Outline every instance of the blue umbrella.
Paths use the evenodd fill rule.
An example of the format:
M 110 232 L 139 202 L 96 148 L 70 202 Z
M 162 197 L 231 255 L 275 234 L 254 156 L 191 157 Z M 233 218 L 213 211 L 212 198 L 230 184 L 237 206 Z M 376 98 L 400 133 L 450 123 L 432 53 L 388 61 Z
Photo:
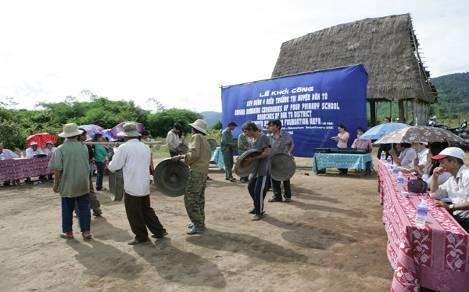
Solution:
M 385 135 L 396 130 L 409 127 L 409 125 L 401 123 L 385 123 L 378 125 L 371 128 L 363 134 L 360 138 L 361 139 L 371 140 L 375 140 L 379 139 Z

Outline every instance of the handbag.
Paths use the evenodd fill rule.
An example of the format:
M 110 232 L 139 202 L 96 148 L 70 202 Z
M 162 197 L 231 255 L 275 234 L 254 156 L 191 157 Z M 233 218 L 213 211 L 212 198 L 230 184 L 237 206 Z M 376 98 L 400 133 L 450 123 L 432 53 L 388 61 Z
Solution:
M 426 193 L 428 189 L 428 185 L 422 178 L 418 177 L 417 178 L 409 180 L 407 186 L 408 191 L 414 193 Z

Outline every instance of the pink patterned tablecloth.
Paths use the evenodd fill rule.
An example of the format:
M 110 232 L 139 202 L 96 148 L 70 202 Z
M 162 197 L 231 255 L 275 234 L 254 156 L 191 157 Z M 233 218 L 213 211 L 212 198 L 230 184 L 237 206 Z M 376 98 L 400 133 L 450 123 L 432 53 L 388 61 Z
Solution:
M 31 177 L 46 175 L 50 174 L 51 172 L 48 167 L 49 157 L 42 157 L 40 158 L 36 158 L 28 159 L 24 158 L 16 159 L 0 160 L 0 182 L 3 181 L 13 180 Z
M 388 238 L 387 251 L 388 258 L 394 270 L 394 274 L 391 291 L 419 291 L 420 287 L 423 287 L 438 291 L 469 291 L 469 235 L 446 210 L 435 206 L 427 194 L 411 194 L 407 197 L 396 189 L 396 180 L 385 162 L 379 161 L 378 166 L 379 192 L 381 201 L 383 205 L 383 220 Z M 429 206 L 428 219 L 425 228 L 419 229 L 415 223 L 416 208 L 421 199 L 426 200 Z

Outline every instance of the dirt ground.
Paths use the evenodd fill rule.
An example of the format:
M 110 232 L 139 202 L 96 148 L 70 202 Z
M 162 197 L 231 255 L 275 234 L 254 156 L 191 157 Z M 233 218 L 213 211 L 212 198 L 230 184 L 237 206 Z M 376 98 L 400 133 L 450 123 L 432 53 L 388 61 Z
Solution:
M 220 171 L 212 168 L 206 194 L 206 220 L 209 231 L 202 235 L 191 236 L 185 235 L 187 220 L 182 197 L 170 198 L 152 189 L 152 205 L 169 233 L 168 238 L 151 244 L 132 247 L 127 244 L 132 238 L 122 202 L 112 202 L 106 192 L 98 194 L 105 217 L 92 220 L 93 241 L 83 242 L 75 219 L 75 240 L 65 241 L 58 237 L 60 230 L 60 199 L 51 190 L 51 184 L 0 187 L 0 291 L 7 291 L 148 291 L 389 291 L 392 275 L 392 271 L 386 257 L 386 237 L 381 220 L 382 210 L 378 202 L 376 177 L 362 178 L 352 172 L 348 177 L 340 177 L 333 170 L 324 176 L 314 176 L 310 170 L 311 159 L 302 159 L 297 161 L 300 166 L 292 180 L 293 190 L 293 203 L 266 203 L 267 215 L 263 221 L 254 222 L 248 213 L 252 204 L 245 184 L 227 182 Z

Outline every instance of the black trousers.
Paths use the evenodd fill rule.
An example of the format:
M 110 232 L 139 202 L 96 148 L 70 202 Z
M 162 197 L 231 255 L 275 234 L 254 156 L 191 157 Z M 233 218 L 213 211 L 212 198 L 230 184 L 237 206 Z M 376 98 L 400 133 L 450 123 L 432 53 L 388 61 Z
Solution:
M 150 197 L 149 195 L 141 197 L 133 196 L 125 193 L 124 203 L 127 216 L 132 231 L 135 235 L 135 239 L 139 241 L 144 241 L 148 240 L 148 236 L 147 227 L 155 236 L 162 236 L 166 231 L 160 222 L 154 210 L 150 205 Z
M 283 182 L 272 179 L 273 198 L 276 199 L 282 199 L 282 194 L 281 183 Z M 285 198 L 291 198 L 291 189 L 290 180 L 285 180 L 287 181 L 283 181 L 284 193 Z
M 250 180 L 248 186 L 248 190 L 253 201 L 254 205 L 255 214 L 261 215 L 264 211 L 264 199 L 267 193 L 268 188 L 271 181 L 269 173 L 265 176 L 261 176 L 257 177 L 253 176 Z

